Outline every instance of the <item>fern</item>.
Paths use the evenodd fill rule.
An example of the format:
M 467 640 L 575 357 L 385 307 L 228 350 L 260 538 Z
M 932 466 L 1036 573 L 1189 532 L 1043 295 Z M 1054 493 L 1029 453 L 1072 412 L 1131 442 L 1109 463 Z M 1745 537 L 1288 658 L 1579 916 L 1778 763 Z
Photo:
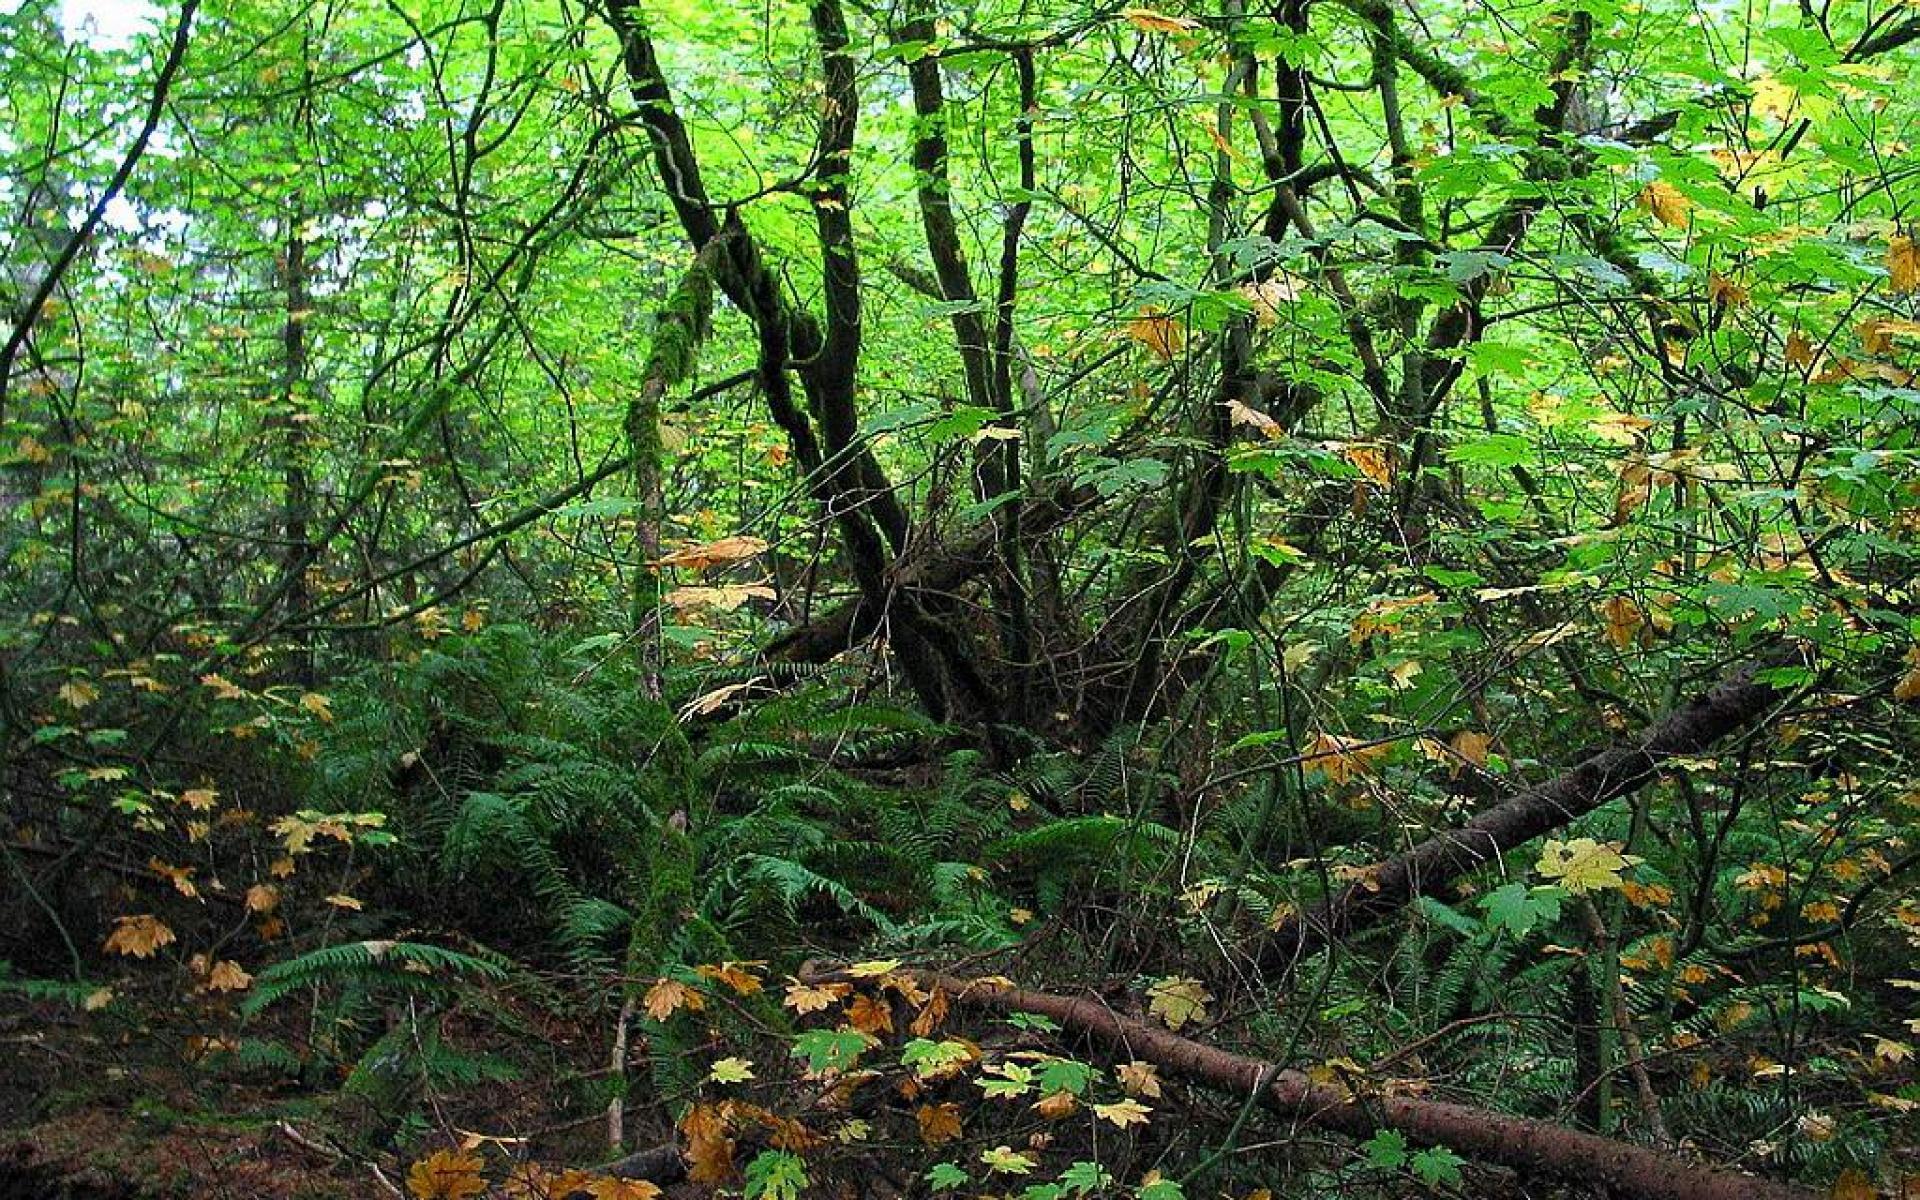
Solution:
M 321 948 L 261 970 L 240 1010 L 247 1015 L 255 1015 L 292 993 L 311 987 L 349 985 L 362 989 L 385 985 L 404 991 L 444 990 L 463 975 L 488 980 L 503 979 L 507 972 L 502 963 L 493 958 L 467 954 L 428 944 L 384 941 L 362 941 Z

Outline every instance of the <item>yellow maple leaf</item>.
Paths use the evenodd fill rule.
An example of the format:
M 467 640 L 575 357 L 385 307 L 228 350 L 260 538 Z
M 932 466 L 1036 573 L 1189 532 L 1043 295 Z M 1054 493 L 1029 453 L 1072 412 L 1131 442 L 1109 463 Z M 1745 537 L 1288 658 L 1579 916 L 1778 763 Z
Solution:
M 1639 195 L 1640 206 L 1662 224 L 1671 227 L 1684 227 L 1688 222 L 1693 206 L 1692 200 L 1672 185 L 1664 181 L 1656 180 L 1647 185 Z
M 1315 738 L 1302 762 L 1302 768 L 1318 772 L 1333 784 L 1345 784 L 1372 773 L 1372 762 L 1389 754 L 1393 747 L 1386 743 L 1369 745 L 1364 739 L 1349 738 L 1322 732 Z
M 249 988 L 254 978 L 237 963 L 230 960 L 222 960 L 214 965 L 208 975 L 206 987 L 212 991 L 239 991 Z
M 1152 1109 L 1137 1100 L 1126 1099 L 1109 1104 L 1099 1104 L 1092 1106 L 1096 1116 L 1121 1128 L 1137 1125 L 1147 1125 Z
M 1583 895 L 1593 891 L 1620 888 L 1624 881 L 1619 873 L 1644 860 L 1636 856 L 1622 855 L 1619 843 L 1601 843 L 1589 838 L 1577 838 L 1569 841 L 1549 840 L 1544 845 L 1535 869 L 1543 876 L 1553 880 L 1572 894 Z
M 810 985 L 791 978 L 782 1003 L 802 1015 L 828 1009 L 851 992 L 851 986 L 844 983 L 829 983 L 821 985 Z
M 1371 482 L 1383 488 L 1390 487 L 1393 481 L 1392 457 L 1382 446 L 1368 443 L 1349 443 L 1342 450 L 1343 457 Z
M 705 997 L 681 981 L 663 976 L 650 987 L 643 1000 L 645 1010 L 650 1018 L 656 1021 L 665 1021 L 682 1008 L 690 1012 L 701 1011 L 705 1006 Z
M 1130 7 L 1122 10 L 1121 15 L 1131 24 L 1145 32 L 1165 34 L 1191 33 L 1200 28 L 1197 22 L 1190 19 L 1171 16 L 1150 9 L 1138 7 Z
M 595 1200 L 657 1200 L 666 1193 L 652 1181 L 623 1179 L 610 1176 L 600 1176 L 587 1182 L 584 1189 Z M 569 1193 L 556 1191 L 553 1195 L 560 1196 Z
M 488 1189 L 483 1174 L 484 1162 L 479 1156 L 469 1153 L 443 1150 L 413 1164 L 407 1175 L 407 1189 L 418 1200 L 462 1200 L 481 1195 Z
M 705 543 L 681 547 L 663 556 L 653 564 L 657 567 L 678 567 L 700 572 L 713 567 L 731 565 L 757 556 L 770 548 L 768 542 L 757 537 L 737 535 Z
M 151 913 L 117 918 L 115 928 L 106 939 L 103 948 L 109 952 L 141 958 L 151 957 L 159 948 L 177 941 L 174 931 Z
M 1151 1063 L 1132 1061 L 1117 1068 L 1116 1075 L 1123 1089 L 1131 1096 L 1158 1098 L 1163 1094 L 1156 1067 Z
M 86 708 L 98 698 L 98 689 L 93 685 L 83 680 L 75 679 L 64 683 L 56 692 L 57 697 L 70 708 L 76 711 Z
M 890 974 L 899 969 L 902 964 L 900 960 L 890 959 L 859 962 L 850 965 L 844 970 L 847 976 L 858 979 L 876 978 Z
M 1185 977 L 1169 977 L 1157 981 L 1149 987 L 1149 1013 L 1158 1018 L 1171 1029 L 1176 1031 L 1188 1023 L 1206 1019 L 1206 1005 L 1214 998 L 1199 980 Z
M 201 812 L 208 811 L 215 807 L 218 794 L 216 790 L 209 788 L 188 789 L 180 794 L 179 801 L 190 809 Z
M 1144 308 L 1138 317 L 1126 326 L 1128 336 L 1164 361 L 1169 361 L 1185 346 L 1186 334 L 1181 324 L 1157 308 Z
M 706 964 L 695 968 L 696 974 L 703 978 L 723 983 L 739 995 L 746 996 L 760 992 L 764 988 L 761 982 L 752 972 L 752 968 L 765 965 L 758 962 L 744 963 L 728 961 L 717 964 Z
M 1920 290 L 1920 247 L 1911 236 L 1897 235 L 1888 239 L 1886 258 L 1890 290 L 1902 294 Z
M 730 1056 L 716 1061 L 709 1070 L 708 1077 L 710 1081 L 725 1084 L 740 1083 L 752 1080 L 754 1076 L 750 1060 L 737 1056 Z

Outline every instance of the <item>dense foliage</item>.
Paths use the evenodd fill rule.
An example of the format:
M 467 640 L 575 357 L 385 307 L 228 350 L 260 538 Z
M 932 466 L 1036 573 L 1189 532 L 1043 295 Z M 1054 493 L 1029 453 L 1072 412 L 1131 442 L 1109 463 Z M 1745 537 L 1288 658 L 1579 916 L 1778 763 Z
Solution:
M 1916 1186 L 1920 859 L 1920 11 L 1909 2 L 1699 4 L 1669 0 L 1182 0 L 1156 8 L 1049 0 L 76 2 L 10 0 L 0 41 L 0 988 L 10 994 L 0 1125 L 44 1177 L 102 1170 L 124 1194 L 356 1195 L 960 1194 L 1141 1197 L 1433 1193 L 1870 1197 Z

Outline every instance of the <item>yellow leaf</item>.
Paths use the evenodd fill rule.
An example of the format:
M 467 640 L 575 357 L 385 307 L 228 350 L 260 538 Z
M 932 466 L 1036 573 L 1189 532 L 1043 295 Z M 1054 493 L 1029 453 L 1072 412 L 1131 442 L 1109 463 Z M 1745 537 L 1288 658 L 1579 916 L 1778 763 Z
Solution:
M 180 802 L 195 811 L 208 811 L 215 807 L 217 799 L 217 792 L 209 787 L 184 791 L 179 798 Z
M 957 1139 L 963 1135 L 960 1107 L 952 1102 L 938 1105 L 923 1105 L 917 1110 L 916 1117 L 922 1139 L 925 1144 L 935 1146 Z
M 1176 1030 L 1191 1022 L 1206 1019 L 1206 1005 L 1214 998 L 1199 980 L 1185 977 L 1169 977 L 1158 981 L 1149 987 L 1149 1013 L 1157 1017 L 1171 1029 Z
M 172 866 L 155 857 L 150 859 L 148 865 L 154 872 L 167 878 L 178 892 L 188 898 L 198 898 L 197 886 L 192 881 L 193 868 Z
M 1152 1110 L 1135 1099 L 1126 1099 L 1115 1103 L 1093 1106 L 1093 1111 L 1099 1118 L 1107 1121 L 1121 1128 L 1147 1124 Z
M 1302 763 L 1304 769 L 1316 771 L 1333 784 L 1345 784 L 1372 773 L 1372 762 L 1389 754 L 1393 747 L 1386 743 L 1370 745 L 1363 739 L 1354 739 L 1328 733 L 1317 735 Z
M 602 1176 L 587 1182 L 584 1190 L 595 1200 L 656 1200 L 666 1194 L 657 1184 L 646 1180 L 633 1180 Z M 554 1196 L 564 1196 L 570 1192 L 555 1189 L 550 1193 Z
M 1488 735 L 1472 731 L 1462 730 L 1451 739 L 1450 746 L 1454 753 L 1474 766 L 1483 767 L 1487 764 L 1491 741 Z
M 802 1015 L 827 1009 L 851 992 L 851 987 L 844 983 L 830 983 L 822 985 L 809 985 L 791 979 L 783 1000 L 783 1005 Z
M 363 903 L 355 897 L 342 893 L 337 893 L 325 897 L 325 902 L 335 907 L 351 911 L 361 911 L 364 907 Z
M 1789 334 L 1784 347 L 1784 360 L 1788 365 L 1803 368 L 1812 366 L 1815 360 L 1816 352 L 1814 344 L 1804 333 L 1797 330 Z
M 1897 235 L 1889 238 L 1886 257 L 1886 264 L 1889 275 L 1889 289 L 1896 293 L 1908 293 L 1920 289 L 1920 246 L 1909 236 Z
M 769 543 L 760 538 L 742 535 L 729 537 L 706 543 L 686 546 L 665 555 L 653 564 L 659 567 L 680 567 L 698 572 L 717 566 L 731 565 L 759 555 L 769 549 Z
M 1342 450 L 1343 457 L 1367 479 L 1383 488 L 1392 486 L 1393 478 L 1391 457 L 1386 450 L 1377 445 L 1366 443 L 1349 443 Z
M 1132 1097 L 1161 1098 L 1162 1090 L 1155 1065 L 1134 1060 L 1117 1068 L 1116 1074 L 1123 1089 Z
M 1176 320 L 1157 309 L 1142 309 L 1140 316 L 1126 326 L 1127 335 L 1164 361 L 1171 360 L 1185 345 L 1185 330 Z
M 1285 274 L 1277 274 L 1262 282 L 1242 285 L 1239 292 L 1252 306 L 1257 328 L 1268 329 L 1277 324 L 1281 305 L 1296 302 L 1304 291 L 1303 283 L 1296 278 Z
M 1032 1110 L 1045 1120 L 1058 1120 L 1070 1115 L 1077 1109 L 1078 1103 L 1073 1095 L 1066 1091 L 1056 1091 L 1045 1096 L 1031 1106 Z
M 890 974 L 899 969 L 902 964 L 900 960 L 889 959 L 854 963 L 845 969 L 845 974 L 852 978 L 861 979 L 876 978 Z
M 1749 302 L 1751 293 L 1749 289 L 1740 286 L 1715 271 L 1709 275 L 1708 292 L 1709 301 L 1713 306 L 1736 310 Z
M 1130 23 L 1145 32 L 1165 34 L 1190 33 L 1200 28 L 1199 24 L 1191 19 L 1169 16 L 1150 9 L 1135 7 L 1122 9 L 1121 15 Z
M 691 586 L 674 588 L 664 595 L 664 602 L 678 614 L 684 616 L 703 611 L 714 613 L 729 613 L 737 610 L 750 599 L 775 600 L 778 594 L 770 587 L 759 584 L 720 586 Z
M 714 1082 L 725 1084 L 739 1083 L 754 1079 L 751 1062 L 743 1057 L 731 1056 L 716 1061 L 709 1070 L 708 1079 Z
M 1905 674 L 1895 685 L 1893 691 L 1893 698 L 1900 702 L 1912 702 L 1920 699 L 1920 666 L 1916 666 Z
M 1229 420 L 1232 425 L 1250 428 L 1270 439 L 1279 439 L 1285 436 L 1284 430 L 1278 422 L 1266 413 L 1251 407 L 1238 400 L 1230 400 L 1225 403 L 1228 410 Z
M 1648 184 L 1639 197 L 1640 206 L 1659 222 L 1670 227 L 1684 227 L 1687 223 L 1694 203 L 1675 187 L 1663 181 L 1656 180 Z
M 114 992 L 109 988 L 102 987 L 89 992 L 82 1002 L 82 1006 L 85 1011 L 92 1012 L 101 1010 L 108 1006 L 114 1000 Z
M 407 1174 L 407 1188 L 417 1200 L 463 1200 L 483 1194 L 488 1188 L 482 1174 L 484 1162 L 479 1156 L 465 1152 L 439 1151 L 425 1159 L 414 1163 Z
M 84 680 L 75 679 L 63 684 L 57 691 L 56 695 L 65 704 L 76 711 L 86 708 L 96 700 L 99 694 L 97 688 Z
M 1642 861 L 1639 857 L 1622 855 L 1618 843 L 1600 843 L 1590 838 L 1578 838 L 1570 841 L 1548 840 L 1535 867 L 1542 876 L 1556 881 L 1571 894 L 1582 895 L 1596 890 L 1620 888 L 1624 881 L 1619 873 Z
M 681 981 L 663 976 L 650 987 L 643 1000 L 644 1007 L 649 1017 L 656 1021 L 665 1021 L 682 1008 L 690 1012 L 701 1011 L 705 1006 L 705 997 Z
M 318 718 L 322 723 L 330 723 L 334 720 L 330 708 L 331 701 L 327 696 L 313 692 L 305 692 L 300 699 L 298 707 Z
M 115 929 L 108 936 L 103 947 L 106 951 L 141 958 L 151 957 L 159 948 L 177 941 L 173 931 L 151 913 L 117 918 Z
M 992 1171 L 1009 1174 L 1022 1175 L 1030 1173 L 1033 1168 L 1033 1161 L 1006 1145 L 1001 1145 L 989 1150 L 982 1151 L 979 1157 L 981 1162 Z
M 207 983 L 208 989 L 214 991 L 235 991 L 244 990 L 250 986 L 253 980 L 252 976 L 232 960 L 222 960 L 214 965 L 208 976 Z
M 765 964 L 727 961 L 716 965 L 702 965 L 695 968 L 696 974 L 703 978 L 723 983 L 740 996 L 754 995 L 762 990 L 762 982 L 748 969 Z

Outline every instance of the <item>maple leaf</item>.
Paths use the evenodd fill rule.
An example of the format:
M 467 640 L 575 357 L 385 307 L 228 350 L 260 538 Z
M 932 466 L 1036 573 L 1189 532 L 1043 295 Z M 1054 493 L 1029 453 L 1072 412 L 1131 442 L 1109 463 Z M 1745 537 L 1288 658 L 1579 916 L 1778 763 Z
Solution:
M 1191 33 L 1199 28 L 1198 23 L 1190 19 L 1171 16 L 1147 8 L 1130 7 L 1122 10 L 1121 16 L 1137 28 L 1145 32 L 1165 34 Z
M 216 806 L 217 792 L 212 788 L 189 789 L 181 793 L 179 801 L 193 811 L 208 812 Z
M 319 693 L 307 692 L 300 697 L 299 707 L 314 716 L 323 723 L 331 723 L 334 719 L 331 710 L 331 698 Z
M 979 1157 L 980 1161 L 992 1171 L 1006 1174 L 1023 1175 L 1029 1174 L 1033 1168 L 1033 1161 L 1006 1145 L 1001 1145 L 988 1150 L 982 1151 Z
M 94 702 L 99 697 L 98 689 L 86 681 L 75 679 L 63 684 L 56 692 L 57 697 L 70 708 L 76 711 L 82 710 Z
M 701 1011 L 705 1006 L 705 997 L 681 981 L 663 976 L 650 987 L 643 1000 L 645 1011 L 652 1020 L 664 1022 L 683 1007 L 690 1012 Z
M 1683 227 L 1687 224 L 1693 205 L 1692 200 L 1674 186 L 1663 181 L 1656 180 L 1648 184 L 1639 197 L 1640 206 L 1662 224 L 1671 227 Z
M 249 912 L 265 913 L 273 911 L 280 903 L 280 894 L 278 889 L 271 884 L 259 883 L 248 888 L 245 894 L 245 907 Z
M 442 1150 L 413 1164 L 408 1173 L 406 1182 L 409 1192 L 418 1200 L 462 1200 L 481 1195 L 488 1189 L 482 1174 L 485 1162 L 475 1154 Z
M 1890 291 L 1902 294 L 1920 290 L 1920 247 L 1911 236 L 1897 235 L 1888 239 L 1886 258 Z
M 778 594 L 770 587 L 759 584 L 746 585 L 678 587 L 665 594 L 664 601 L 676 614 L 685 615 L 699 612 L 722 613 L 734 612 L 751 599 L 776 600 Z
M 1206 1005 L 1214 998 L 1199 980 L 1185 977 L 1170 977 L 1156 981 L 1148 990 L 1150 1014 L 1159 1018 L 1169 1029 L 1176 1030 L 1191 1022 L 1206 1019 Z
M 1723 275 L 1716 272 L 1709 275 L 1708 292 L 1709 302 L 1716 307 L 1736 309 L 1748 303 L 1751 297 L 1750 290 L 1734 283 Z
M 1048 1093 L 1031 1106 L 1033 1111 L 1046 1120 L 1057 1120 L 1072 1114 L 1079 1105 L 1072 1093 L 1064 1090 Z
M 1912 702 L 1920 699 L 1920 666 L 1916 666 L 1905 674 L 1895 685 L 1892 692 L 1893 698 L 1899 702 Z
M 716 1106 L 698 1103 L 690 1109 L 679 1125 L 687 1143 L 683 1154 L 688 1162 L 688 1181 L 701 1184 L 719 1184 L 729 1179 L 733 1173 L 734 1140 L 727 1135 L 725 1118 Z
M 361 911 L 364 907 L 363 902 L 353 896 L 342 893 L 335 893 L 324 898 L 326 903 L 335 907 L 351 911 Z
M 856 997 L 848 1007 L 847 1018 L 853 1028 L 863 1033 L 874 1035 L 892 1032 L 894 1027 L 890 1005 L 863 994 Z
M 1140 315 L 1126 326 L 1127 335 L 1163 361 L 1170 361 L 1185 346 L 1186 334 L 1182 324 L 1158 309 L 1148 308 L 1142 310 Z
M 151 957 L 159 948 L 177 941 L 174 931 L 151 913 L 117 918 L 115 929 L 108 936 L 103 947 L 106 951 L 141 958 Z
M 770 548 L 769 542 L 756 537 L 738 535 L 710 542 L 682 547 L 663 556 L 652 564 L 658 567 L 679 567 L 701 572 L 713 567 L 731 565 L 757 556 Z
M 1383 447 L 1368 443 L 1349 443 L 1342 448 L 1342 456 L 1362 474 L 1365 478 L 1383 488 L 1390 487 L 1393 481 L 1392 461 L 1389 454 Z
M 859 962 L 849 965 L 845 970 L 845 974 L 856 979 L 878 978 L 893 973 L 902 966 L 901 960 L 889 959 Z
M 922 1141 L 929 1146 L 936 1146 L 962 1137 L 962 1124 L 959 1106 L 953 1102 L 936 1105 L 922 1105 L 915 1113 Z
M 1791 366 L 1805 368 L 1813 365 L 1816 355 L 1815 343 L 1802 332 L 1795 331 L 1790 333 L 1784 345 L 1783 354 L 1785 362 Z
M 1392 752 L 1391 744 L 1368 745 L 1364 739 L 1351 739 L 1328 733 L 1321 733 L 1316 737 L 1302 763 L 1305 769 L 1317 771 L 1334 784 L 1344 784 L 1372 773 L 1372 762 Z
M 237 963 L 230 960 L 222 960 L 214 965 L 208 975 L 206 987 L 212 991 L 235 991 L 244 990 L 250 986 L 254 978 Z
M 1549 840 L 1544 845 L 1535 869 L 1544 877 L 1552 879 L 1572 894 L 1581 895 L 1597 890 L 1621 888 L 1624 881 L 1619 873 L 1644 860 L 1637 857 L 1620 854 L 1620 843 L 1601 843 L 1589 838 L 1580 838 L 1569 841 Z
M 763 984 L 749 969 L 764 965 L 760 963 L 742 963 L 727 961 L 716 965 L 710 964 L 696 967 L 695 971 L 700 977 L 723 983 L 739 995 L 744 996 L 755 994 L 763 990 Z
M 717 1060 L 709 1070 L 708 1079 L 714 1082 L 725 1084 L 743 1083 L 754 1078 L 751 1061 L 735 1055 Z
M 666 1194 L 658 1185 L 646 1180 L 632 1180 L 603 1176 L 590 1180 L 583 1189 L 595 1200 L 656 1200 Z M 568 1194 L 555 1192 L 556 1196 Z
M 789 983 L 782 1004 L 802 1015 L 827 1009 L 852 992 L 850 985 L 843 983 L 830 983 L 819 985 L 810 985 L 789 977 Z
M 1242 285 L 1238 292 L 1252 306 L 1257 328 L 1271 329 L 1278 322 L 1280 306 L 1299 300 L 1305 289 L 1302 281 L 1289 275 L 1278 274 L 1262 282 Z
M 1476 767 L 1483 767 L 1487 765 L 1492 739 L 1487 734 L 1466 730 L 1462 730 L 1454 735 L 1450 742 L 1452 752 Z
M 1146 1125 L 1152 1112 L 1151 1108 L 1133 1099 L 1126 1099 L 1109 1104 L 1098 1104 L 1093 1106 L 1093 1110 L 1097 1117 L 1123 1129 L 1135 1125 Z
M 1116 1074 L 1123 1089 L 1131 1096 L 1151 1098 L 1161 1098 L 1162 1090 L 1156 1067 L 1151 1063 L 1132 1061 L 1117 1068 Z
M 1251 428 L 1270 439 L 1279 439 L 1285 437 L 1285 432 L 1280 423 L 1264 412 L 1253 408 L 1238 400 L 1228 400 L 1226 404 L 1229 420 L 1232 425 Z
M 944 990 L 935 986 L 925 1004 L 909 1026 L 910 1032 L 919 1037 L 927 1037 L 944 1021 L 949 1010 L 950 1001 Z

